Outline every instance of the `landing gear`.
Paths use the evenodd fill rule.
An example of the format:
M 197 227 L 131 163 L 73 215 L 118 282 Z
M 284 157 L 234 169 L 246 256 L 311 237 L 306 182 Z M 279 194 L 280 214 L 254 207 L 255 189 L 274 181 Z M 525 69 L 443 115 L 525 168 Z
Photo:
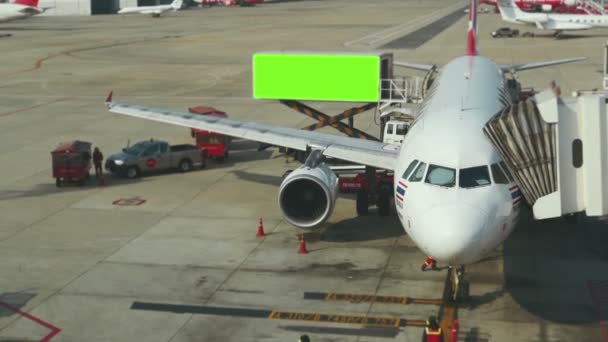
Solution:
M 389 216 L 391 209 L 391 190 L 389 186 L 384 185 L 379 188 L 377 202 L 376 204 L 378 209 L 378 214 L 381 216 Z
M 465 271 L 464 266 L 455 267 L 450 265 L 449 269 L 450 285 L 450 300 L 457 302 L 463 302 L 469 300 L 469 282 L 464 279 Z
M 369 194 L 366 190 L 362 190 L 358 192 L 357 191 L 356 206 L 357 214 L 360 216 L 364 216 L 368 214 L 369 206 Z
M 553 36 L 556 38 L 560 38 L 562 31 L 558 30 L 554 32 Z

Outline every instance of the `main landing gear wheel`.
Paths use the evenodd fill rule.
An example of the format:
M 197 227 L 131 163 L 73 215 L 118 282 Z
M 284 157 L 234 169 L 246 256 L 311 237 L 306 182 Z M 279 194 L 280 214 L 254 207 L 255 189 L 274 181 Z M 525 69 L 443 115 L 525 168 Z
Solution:
M 369 195 L 367 191 L 362 190 L 358 192 L 357 193 L 356 202 L 356 206 L 357 214 L 360 216 L 364 216 L 368 214 L 369 206 Z
M 390 188 L 385 187 L 381 187 L 380 190 L 378 197 L 377 203 L 378 213 L 381 216 L 388 216 L 390 215 L 391 203 L 390 204 L 391 197 Z
M 464 279 L 465 271 L 464 266 L 456 267 L 450 266 L 449 270 L 450 282 L 450 299 L 455 302 L 463 302 L 468 301 L 470 297 L 469 288 L 469 282 Z

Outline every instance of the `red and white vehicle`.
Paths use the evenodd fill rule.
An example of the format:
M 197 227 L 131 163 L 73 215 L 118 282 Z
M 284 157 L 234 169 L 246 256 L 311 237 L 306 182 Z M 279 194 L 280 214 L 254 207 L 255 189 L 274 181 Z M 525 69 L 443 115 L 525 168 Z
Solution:
M 235 6 L 239 5 L 241 6 L 245 6 L 263 3 L 265 1 L 263 0 L 192 0 L 196 3 L 202 6 Z
M 568 13 L 573 14 L 603 14 L 602 11 L 601 6 L 590 4 L 590 7 L 585 5 L 592 0 L 580 0 L 582 1 L 574 0 L 515 0 L 516 5 L 523 11 L 540 12 Z M 496 12 L 498 12 L 498 0 L 481 0 L 480 3 L 490 5 L 495 7 Z
M 228 152 L 231 139 L 225 135 L 195 128 L 191 128 L 191 135 L 196 141 L 196 145 L 200 150 L 205 152 L 206 156 L 213 158 L 217 161 L 222 161 L 228 156 Z M 190 107 L 188 112 L 195 114 L 217 117 L 222 119 L 228 118 L 228 115 L 224 112 L 211 107 L 202 106 Z
M 352 193 L 360 191 L 369 191 L 369 185 L 366 179 L 365 172 L 357 174 L 353 177 L 344 176 L 340 175 L 338 181 L 339 191 L 343 193 Z M 378 173 L 376 176 L 376 183 L 379 184 L 384 183 L 392 185 L 393 181 L 393 174 L 383 173 L 385 174 Z

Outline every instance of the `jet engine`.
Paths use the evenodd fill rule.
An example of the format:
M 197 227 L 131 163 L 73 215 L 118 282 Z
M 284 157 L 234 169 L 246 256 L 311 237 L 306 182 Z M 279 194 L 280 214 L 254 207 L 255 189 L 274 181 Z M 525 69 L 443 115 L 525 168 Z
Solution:
M 338 183 L 338 179 L 334 172 L 326 165 L 322 161 L 322 151 L 318 150 L 313 150 L 303 165 L 286 176 L 279 189 L 278 200 L 280 209 L 288 222 L 297 227 L 305 229 L 313 228 L 321 224 L 330 216 L 333 211 L 337 197 Z
M 544 3 L 541 7 L 542 12 L 551 12 L 553 10 L 553 6 L 551 5 L 545 4 Z
M 564 0 L 565 1 L 563 3 L 567 6 L 571 7 L 576 5 L 577 1 L 578 0 Z

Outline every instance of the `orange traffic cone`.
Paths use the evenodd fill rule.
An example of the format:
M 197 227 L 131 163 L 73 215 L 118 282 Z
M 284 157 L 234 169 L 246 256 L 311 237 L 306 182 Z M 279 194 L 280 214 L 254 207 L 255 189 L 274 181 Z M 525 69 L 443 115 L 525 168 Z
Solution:
M 256 236 L 257 238 L 261 238 L 265 236 L 263 225 L 263 221 L 261 216 L 259 219 L 259 223 L 257 232 Z
M 306 248 L 306 243 L 304 238 L 304 234 L 302 232 L 300 239 L 300 243 L 299 247 L 298 254 L 308 254 L 308 252 Z

